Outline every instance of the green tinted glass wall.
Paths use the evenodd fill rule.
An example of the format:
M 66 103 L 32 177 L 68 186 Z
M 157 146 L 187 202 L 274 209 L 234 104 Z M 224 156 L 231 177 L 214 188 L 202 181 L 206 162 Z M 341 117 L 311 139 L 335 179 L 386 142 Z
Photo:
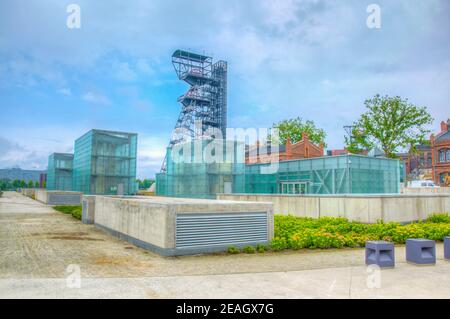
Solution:
M 156 194 L 164 196 L 202 198 L 215 198 L 217 193 L 242 193 L 244 190 L 244 173 L 245 169 L 244 158 L 244 147 L 243 143 L 232 141 L 217 140 L 212 141 L 210 140 L 197 140 L 178 145 L 167 149 L 166 162 L 166 173 L 156 175 Z M 205 156 L 211 149 L 212 158 Z
M 75 141 L 74 158 L 73 189 L 88 194 L 105 194 L 109 195 L 120 194 L 128 195 L 133 194 L 137 191 L 136 174 L 137 134 L 130 133 L 96 130 L 92 130 L 87 133 Z
M 275 171 L 269 174 L 264 174 L 262 169 L 266 169 L 270 164 L 254 164 L 246 165 L 245 172 L 245 193 L 278 194 L 276 193 L 319 194 L 377 193 L 398 193 L 400 188 L 400 175 L 399 160 L 353 155 L 342 155 L 298 160 L 284 161 L 277 164 L 278 168 L 274 167 Z
M 72 191 L 73 164 L 73 154 L 61 153 L 54 153 L 49 156 L 48 163 L 47 175 L 46 188 L 49 190 L 59 190 Z
M 157 195 L 187 197 L 215 198 L 215 194 L 229 192 L 224 185 L 231 183 L 232 193 L 276 194 L 280 193 L 295 194 L 342 194 L 383 193 L 399 193 L 400 189 L 401 170 L 399 161 L 394 159 L 353 155 L 345 155 L 286 161 L 273 164 L 232 164 L 180 163 L 172 158 L 174 153 L 168 148 L 167 157 L 167 171 L 163 174 L 156 174 L 156 191 Z
M 400 164 L 399 160 L 396 160 L 384 158 L 378 158 L 363 156 L 349 156 L 350 180 L 351 193 L 400 193 Z

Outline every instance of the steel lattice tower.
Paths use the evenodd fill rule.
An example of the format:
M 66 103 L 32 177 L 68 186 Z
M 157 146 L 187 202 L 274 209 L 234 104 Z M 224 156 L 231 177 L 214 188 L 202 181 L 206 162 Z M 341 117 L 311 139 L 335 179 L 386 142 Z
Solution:
M 184 81 L 190 85 L 188 91 L 177 99 L 182 106 L 169 146 L 170 147 L 178 143 L 191 139 L 208 136 L 215 137 L 210 135 L 211 129 L 221 130 L 221 138 L 226 139 L 227 115 L 227 62 L 223 61 L 218 61 L 213 64 L 211 57 L 181 50 L 176 50 L 172 56 L 172 62 L 179 79 Z M 161 170 L 165 172 L 165 159 Z

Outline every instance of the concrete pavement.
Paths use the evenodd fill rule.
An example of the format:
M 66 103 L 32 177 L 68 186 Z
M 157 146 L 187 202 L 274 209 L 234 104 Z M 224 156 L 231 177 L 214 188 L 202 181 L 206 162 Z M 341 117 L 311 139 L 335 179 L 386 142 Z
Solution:
M 220 254 L 203 256 L 161 257 L 109 236 L 90 225 L 85 225 L 69 216 L 55 211 L 49 207 L 14 192 L 6 192 L 0 201 L 0 298 L 450 298 L 450 262 L 443 260 L 441 243 L 437 245 L 438 259 L 436 266 L 419 267 L 405 263 L 404 246 L 396 247 L 396 268 L 374 272 L 364 266 L 364 249 L 323 250 L 307 250 L 248 255 L 234 255 Z

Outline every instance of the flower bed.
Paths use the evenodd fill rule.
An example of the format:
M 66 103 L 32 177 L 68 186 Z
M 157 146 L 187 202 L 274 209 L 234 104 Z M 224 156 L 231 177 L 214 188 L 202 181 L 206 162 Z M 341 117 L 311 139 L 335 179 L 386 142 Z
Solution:
M 274 222 L 274 238 L 271 243 L 272 250 L 312 248 L 331 248 L 354 247 L 363 247 L 366 240 L 384 240 L 402 244 L 409 238 L 425 238 L 440 241 L 446 236 L 450 236 L 450 217 L 446 214 L 438 214 L 432 216 L 425 221 L 403 225 L 394 222 L 388 223 L 366 224 L 355 222 L 350 222 L 344 218 L 322 218 L 318 219 L 289 216 L 276 215 Z

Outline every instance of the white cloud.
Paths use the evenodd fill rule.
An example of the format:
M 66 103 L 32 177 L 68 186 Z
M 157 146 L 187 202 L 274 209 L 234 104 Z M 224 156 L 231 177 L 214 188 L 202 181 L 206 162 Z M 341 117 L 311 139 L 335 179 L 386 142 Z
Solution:
M 109 99 L 104 95 L 98 92 L 97 92 L 90 91 L 83 94 L 82 98 L 86 101 L 97 104 L 106 105 L 110 105 L 111 103 Z
M 138 170 L 137 174 L 139 178 L 144 178 L 153 177 L 154 173 L 159 171 L 165 156 L 167 146 L 169 141 L 163 138 L 151 137 L 144 134 L 138 135 L 138 153 L 137 164 Z
M 137 60 L 136 65 L 137 69 L 142 73 L 147 75 L 155 73 L 146 59 L 141 58 Z
M 7 127 L 2 133 L 2 137 L 0 137 L 0 168 L 9 167 L 20 167 L 24 169 L 46 169 L 49 155 L 54 152 L 73 152 L 74 140 L 90 129 L 87 127 L 73 125 L 69 127 L 62 125 L 43 125 L 39 126 L 31 126 L 24 130 L 19 127 Z M 2 148 L 6 140 L 9 151 L 3 153 Z
M 72 94 L 71 89 L 67 88 L 63 88 L 57 91 L 59 92 L 59 93 L 66 96 L 72 96 Z
M 23 88 L 33 87 L 42 83 L 63 84 L 67 81 L 59 68 L 44 61 L 39 61 L 28 57 L 18 56 L 3 62 L 0 61 L 0 86 L 7 87 L 15 86 Z
M 134 81 L 137 79 L 137 75 L 135 71 L 131 69 L 130 65 L 126 62 L 113 62 L 112 64 L 112 68 L 113 76 L 118 80 L 127 82 Z
M 137 92 L 126 100 L 131 109 L 153 109 L 158 117 L 167 107 L 167 96 L 160 95 L 148 102 L 148 97 L 138 94 L 150 84 L 161 84 L 161 91 L 168 92 L 180 83 L 175 79 L 169 56 L 175 48 L 183 48 L 214 53 L 214 58 L 229 61 L 229 125 L 241 127 L 268 126 L 283 118 L 300 115 L 313 120 L 328 130 L 329 146 L 342 147 L 342 126 L 354 120 L 361 110 L 364 99 L 376 93 L 397 91 L 415 103 L 427 105 L 437 120 L 448 115 L 450 43 L 450 5 L 448 0 L 416 1 L 379 1 L 383 13 L 383 24 L 380 32 L 372 32 L 366 28 L 366 4 L 360 0 L 338 1 L 306 0 L 202 1 L 136 1 L 131 4 L 113 0 L 109 2 L 79 0 L 83 13 L 82 28 L 75 33 L 68 30 L 59 15 L 65 13 L 64 4 L 58 1 L 43 5 L 41 1 L 27 1 L 25 6 L 14 1 L 0 1 L 0 85 L 36 86 L 42 82 L 54 83 L 56 88 L 65 87 L 77 88 L 67 81 L 97 80 L 96 75 L 106 82 L 113 80 L 130 82 L 138 88 Z M 94 90 L 81 95 L 85 101 L 106 105 L 112 103 L 108 97 Z M 99 87 L 105 93 L 111 88 Z M 271 108 L 266 112 L 259 112 L 267 107 Z M 152 104 L 159 100 L 162 105 Z M 176 117 L 168 120 L 175 123 Z

